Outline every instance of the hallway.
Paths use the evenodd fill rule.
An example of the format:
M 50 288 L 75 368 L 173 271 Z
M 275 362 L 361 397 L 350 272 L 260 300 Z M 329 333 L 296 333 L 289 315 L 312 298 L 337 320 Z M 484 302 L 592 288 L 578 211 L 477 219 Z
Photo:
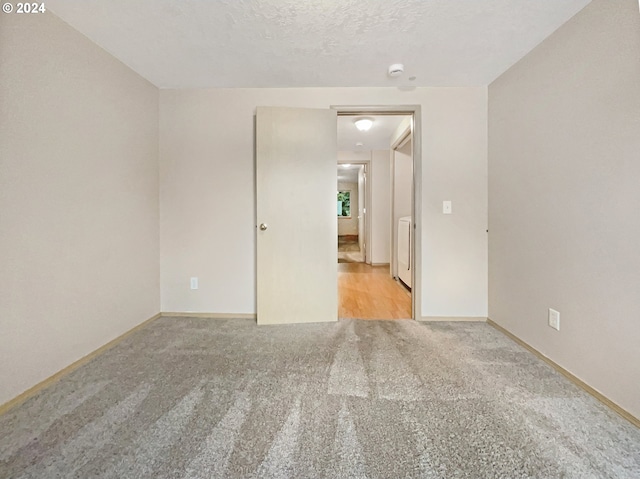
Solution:
M 363 263 L 365 259 L 363 254 L 359 247 L 358 240 L 338 236 L 338 263 Z
M 362 263 L 339 263 L 338 268 L 338 294 L 339 306 L 338 310 L 339 318 L 380 319 L 411 319 L 411 294 L 406 288 L 394 280 L 389 274 L 389 265 L 373 266 Z

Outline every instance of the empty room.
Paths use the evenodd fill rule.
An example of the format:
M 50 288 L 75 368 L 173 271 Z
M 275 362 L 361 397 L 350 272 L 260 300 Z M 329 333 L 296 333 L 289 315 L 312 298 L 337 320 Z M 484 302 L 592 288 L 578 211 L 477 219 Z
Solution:
M 640 6 L 636 0 L 455 0 L 339 1 L 55 0 L 27 3 L 5 0 L 0 15 L 0 478 L 536 478 L 640 478 L 640 187 Z

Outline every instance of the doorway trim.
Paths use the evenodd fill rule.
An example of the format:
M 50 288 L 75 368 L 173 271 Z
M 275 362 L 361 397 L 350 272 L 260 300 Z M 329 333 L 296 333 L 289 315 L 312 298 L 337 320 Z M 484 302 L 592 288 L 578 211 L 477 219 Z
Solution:
M 395 196 L 396 154 L 398 149 L 403 147 L 408 141 L 413 141 L 412 128 L 411 122 L 401 133 L 391 145 L 390 150 L 390 159 L 391 187 L 390 195 L 391 203 L 390 231 L 392 232 L 390 244 L 391 244 L 391 254 L 390 261 L 391 273 L 394 278 L 399 280 L 399 273 L 396 254 L 398 246 L 397 241 L 397 234 L 392 234 L 396 229 L 396 225 L 397 221 L 394 217 L 395 205 Z M 414 174 L 412 164 L 412 179 Z M 411 254 L 414 254 L 412 249 Z M 412 157 L 413 159 L 413 150 Z
M 371 159 L 366 160 L 348 161 L 338 161 L 337 165 L 346 164 L 364 166 L 365 178 L 365 211 L 364 215 L 365 229 L 365 247 L 364 264 L 371 264 L 370 258 L 371 256 L 370 252 L 371 236 L 372 235 L 371 228 L 370 214 L 371 210 L 370 185 L 369 186 L 371 166 Z
M 413 226 L 412 235 L 412 256 L 413 260 L 412 269 L 412 319 L 420 321 L 422 312 L 422 140 L 421 105 L 371 105 L 367 106 L 355 105 L 330 105 L 331 109 L 337 110 L 338 116 L 371 115 L 412 115 L 411 130 L 412 136 L 413 174 L 412 222 Z

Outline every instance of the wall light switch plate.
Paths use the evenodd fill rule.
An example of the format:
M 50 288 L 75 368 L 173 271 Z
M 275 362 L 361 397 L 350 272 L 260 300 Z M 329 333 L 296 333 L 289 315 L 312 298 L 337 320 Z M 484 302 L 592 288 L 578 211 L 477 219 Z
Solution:
M 450 201 L 443 201 L 443 214 L 452 214 L 452 202 Z
M 191 290 L 197 290 L 198 288 L 198 277 L 191 277 L 190 280 L 190 286 Z
M 559 331 L 560 329 L 560 313 L 557 311 L 553 309 L 549 308 L 548 313 L 548 322 L 549 326 Z

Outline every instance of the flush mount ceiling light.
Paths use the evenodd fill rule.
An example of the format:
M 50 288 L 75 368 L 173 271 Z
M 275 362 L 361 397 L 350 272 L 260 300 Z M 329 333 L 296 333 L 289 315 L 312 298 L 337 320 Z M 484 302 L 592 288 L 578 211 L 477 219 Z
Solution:
M 393 64 L 389 66 L 388 71 L 388 75 L 391 77 L 397 77 L 403 74 L 404 70 L 404 66 L 405 65 L 397 63 L 399 64 Z
M 362 147 L 365 145 L 361 142 L 358 142 L 354 145 L 357 147 Z
M 359 131 L 367 131 L 372 127 L 374 120 L 371 118 L 359 118 L 354 121 L 354 123 L 356 127 Z
M 342 164 L 341 166 L 344 168 L 350 168 L 351 166 L 351 164 Z

